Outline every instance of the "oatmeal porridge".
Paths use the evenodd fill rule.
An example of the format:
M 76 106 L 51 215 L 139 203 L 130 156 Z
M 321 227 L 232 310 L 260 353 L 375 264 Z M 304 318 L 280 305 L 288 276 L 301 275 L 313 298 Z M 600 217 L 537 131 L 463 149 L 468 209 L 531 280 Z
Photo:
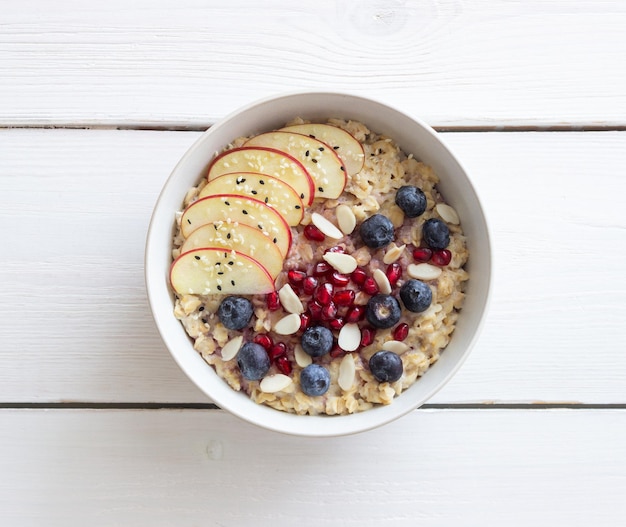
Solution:
M 333 119 L 319 125 L 296 119 L 283 129 L 236 140 L 212 161 L 206 177 L 186 194 L 177 223 L 170 280 L 175 293 L 174 315 L 181 321 L 196 350 L 234 390 L 245 392 L 255 402 L 295 414 L 348 414 L 390 403 L 430 368 L 450 341 L 464 298 L 468 253 L 459 217 L 437 190 L 438 177 L 431 168 L 361 122 Z

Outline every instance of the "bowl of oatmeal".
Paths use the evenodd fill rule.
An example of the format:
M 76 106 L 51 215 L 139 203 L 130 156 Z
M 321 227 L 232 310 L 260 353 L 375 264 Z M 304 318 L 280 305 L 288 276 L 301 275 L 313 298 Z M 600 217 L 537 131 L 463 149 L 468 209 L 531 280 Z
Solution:
M 467 357 L 478 336 L 487 309 L 491 280 L 491 250 L 486 218 L 476 191 L 464 168 L 436 132 L 419 120 L 381 102 L 347 94 L 304 92 L 268 98 L 234 112 L 207 130 L 181 158 L 162 189 L 152 216 L 145 250 L 145 277 L 151 311 L 163 341 L 185 374 L 218 406 L 247 421 L 275 431 L 304 436 L 336 436 L 364 431 L 385 424 L 419 407 L 448 382 Z

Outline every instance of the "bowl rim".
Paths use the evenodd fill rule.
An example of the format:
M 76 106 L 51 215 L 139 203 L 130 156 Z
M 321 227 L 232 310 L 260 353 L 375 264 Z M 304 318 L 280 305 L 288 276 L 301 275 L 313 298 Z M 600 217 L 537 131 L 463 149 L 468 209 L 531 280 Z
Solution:
M 144 255 L 144 280 L 150 310 L 160 336 L 170 355 L 189 379 L 220 408 L 250 423 L 272 431 L 290 435 L 310 437 L 333 437 L 359 433 L 376 428 L 393 421 L 420 407 L 446 385 L 467 359 L 482 332 L 491 302 L 494 279 L 494 258 L 491 235 L 484 206 L 469 173 L 444 139 L 428 124 L 412 114 L 376 99 L 341 91 L 319 91 L 300 90 L 280 93 L 257 99 L 230 112 L 202 133 L 183 154 L 170 173 L 160 191 L 153 208 L 146 236 Z M 215 373 L 215 376 L 229 392 L 227 397 L 223 389 L 208 393 L 174 348 L 172 340 L 165 330 L 163 319 L 165 311 L 169 310 L 167 316 L 173 320 L 172 305 L 165 307 L 158 305 L 154 288 L 152 254 L 158 238 L 164 234 L 157 226 L 157 220 L 166 212 L 175 212 L 161 210 L 170 187 L 174 187 L 180 171 L 211 136 L 216 134 L 234 118 L 255 108 L 294 97 L 344 97 L 371 105 L 377 105 L 405 117 L 420 127 L 438 143 L 444 152 L 457 167 L 471 190 L 483 231 L 486 252 L 484 265 L 488 270 L 482 296 L 482 309 L 470 338 L 466 343 L 464 350 L 437 384 L 412 404 L 400 409 L 395 400 L 391 405 L 378 405 L 371 409 L 353 414 L 332 416 L 322 415 L 316 416 L 292 414 L 254 403 L 247 395 L 235 391 Z M 244 397 L 243 411 L 239 405 L 231 404 L 233 394 Z M 314 426 L 330 419 L 336 421 L 331 429 L 327 423 L 322 426 Z M 298 421 L 303 425 L 306 419 L 306 431 L 297 426 Z M 204 361 L 190 343 L 190 350 Z M 265 414 L 270 415 L 270 419 L 263 419 Z M 437 366 L 438 360 L 430 369 Z M 206 362 L 207 367 L 214 371 Z M 173 224 L 173 217 L 169 220 Z

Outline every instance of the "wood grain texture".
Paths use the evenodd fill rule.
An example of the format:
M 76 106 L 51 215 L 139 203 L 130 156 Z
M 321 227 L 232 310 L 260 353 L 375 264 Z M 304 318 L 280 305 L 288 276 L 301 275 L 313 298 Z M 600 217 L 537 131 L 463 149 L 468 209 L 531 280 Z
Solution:
M 482 526 L 486 525 L 529 526 L 615 526 L 626 518 L 624 465 L 626 461 L 626 411 L 541 410 L 529 411 L 417 411 L 386 427 L 357 436 L 322 440 L 294 438 L 260 430 L 220 411 L 4 411 L 0 411 L 0 466 L 4 467 L 0 485 L 0 523 L 13 526 L 120 525 L 294 526 L 315 524 L 352 526 L 373 525 Z
M 0 315 L 2 322 L 0 354 L 0 402 L 199 403 L 208 401 L 181 373 L 159 339 L 146 304 L 142 271 L 143 247 L 151 210 L 160 189 L 174 164 L 199 134 L 191 132 L 44 130 L 1 130 L 0 135 L 0 288 Z M 626 262 L 626 216 L 624 209 L 626 150 L 626 132 L 588 133 L 473 133 L 445 134 L 445 139 L 464 161 L 482 197 L 491 226 L 495 250 L 495 293 L 484 332 L 470 358 L 449 385 L 432 399 L 432 403 L 499 403 L 560 402 L 625 405 L 626 357 L 622 349 L 626 336 L 623 269 Z
M 298 2 L 236 0 L 231 2 L 184 0 L 154 0 L 98 2 L 27 0 L 4 3 L 0 31 L 0 126 L 22 125 L 205 126 L 251 100 L 280 92 L 304 89 L 345 91 L 379 98 L 420 116 L 435 126 L 626 126 L 626 78 L 623 66 L 626 55 L 626 4 L 620 0 L 589 2 L 554 1 L 498 2 L 447 0 L 414 3 L 403 0 L 368 0 L 361 2 L 318 1 Z

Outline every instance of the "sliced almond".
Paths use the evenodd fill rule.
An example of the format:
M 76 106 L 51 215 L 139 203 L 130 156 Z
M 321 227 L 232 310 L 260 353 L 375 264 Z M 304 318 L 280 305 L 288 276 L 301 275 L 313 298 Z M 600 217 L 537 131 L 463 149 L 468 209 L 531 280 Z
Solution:
M 409 349 L 409 346 L 403 342 L 393 340 L 385 342 L 382 346 L 382 349 L 386 351 L 390 351 L 394 353 L 399 355 L 403 353 Z
M 341 273 L 346 274 L 352 273 L 356 269 L 357 265 L 357 260 L 350 255 L 343 253 L 328 252 L 323 255 L 323 259 L 328 263 L 335 269 Z
M 409 276 L 416 279 L 425 280 L 432 280 L 438 278 L 442 272 L 441 268 L 431 265 L 427 263 L 421 263 L 419 264 L 410 264 L 407 268 L 407 272 Z
M 351 207 L 345 204 L 340 204 L 336 209 L 336 217 L 338 225 L 340 229 L 343 233 L 347 235 L 351 234 L 354 230 L 356 226 L 356 218 L 353 211 Z
M 355 351 L 359 347 L 361 339 L 361 332 L 358 325 L 355 323 L 348 323 L 342 327 L 339 333 L 338 338 L 338 343 L 339 347 L 345 351 Z
M 456 225 L 460 223 L 459 217 L 455 209 L 448 205 L 443 203 L 440 203 L 435 206 L 436 211 L 442 219 L 448 223 Z
M 314 212 L 311 216 L 311 220 L 314 225 L 325 235 L 331 238 L 335 239 L 339 239 L 343 238 L 344 234 L 334 224 L 319 213 Z
M 397 246 L 393 243 L 391 243 L 384 256 L 383 261 L 386 265 L 394 262 L 401 256 L 405 249 L 406 245 Z
M 312 357 L 304 351 L 300 344 L 296 344 L 294 348 L 294 357 L 297 365 L 303 368 L 311 364 L 312 362 Z
M 260 383 L 260 388 L 262 392 L 269 393 L 273 393 L 284 390 L 286 388 L 293 382 L 290 377 L 280 373 L 278 374 L 269 375 L 263 378 Z
M 373 274 L 373 278 L 378 286 L 380 293 L 386 294 L 390 294 L 392 292 L 392 288 L 388 278 L 385 273 L 385 272 L 380 269 L 376 269 Z
M 283 335 L 290 335 L 296 333 L 300 328 L 301 323 L 300 320 L 300 315 L 293 313 L 286 316 L 277 321 L 273 328 L 276 333 Z
M 238 353 L 242 345 L 243 341 L 243 336 L 237 336 L 232 339 L 224 345 L 221 351 L 221 356 L 223 361 L 228 361 L 234 358 Z
M 279 298 L 282 305 L 285 310 L 290 313 L 294 313 L 298 314 L 304 312 L 304 308 L 302 303 L 300 299 L 293 289 L 290 284 L 285 284 L 279 291 Z
M 339 367 L 338 384 L 342 390 L 347 391 L 351 389 L 354 385 L 356 369 L 354 358 L 352 354 L 348 354 L 343 357 Z

